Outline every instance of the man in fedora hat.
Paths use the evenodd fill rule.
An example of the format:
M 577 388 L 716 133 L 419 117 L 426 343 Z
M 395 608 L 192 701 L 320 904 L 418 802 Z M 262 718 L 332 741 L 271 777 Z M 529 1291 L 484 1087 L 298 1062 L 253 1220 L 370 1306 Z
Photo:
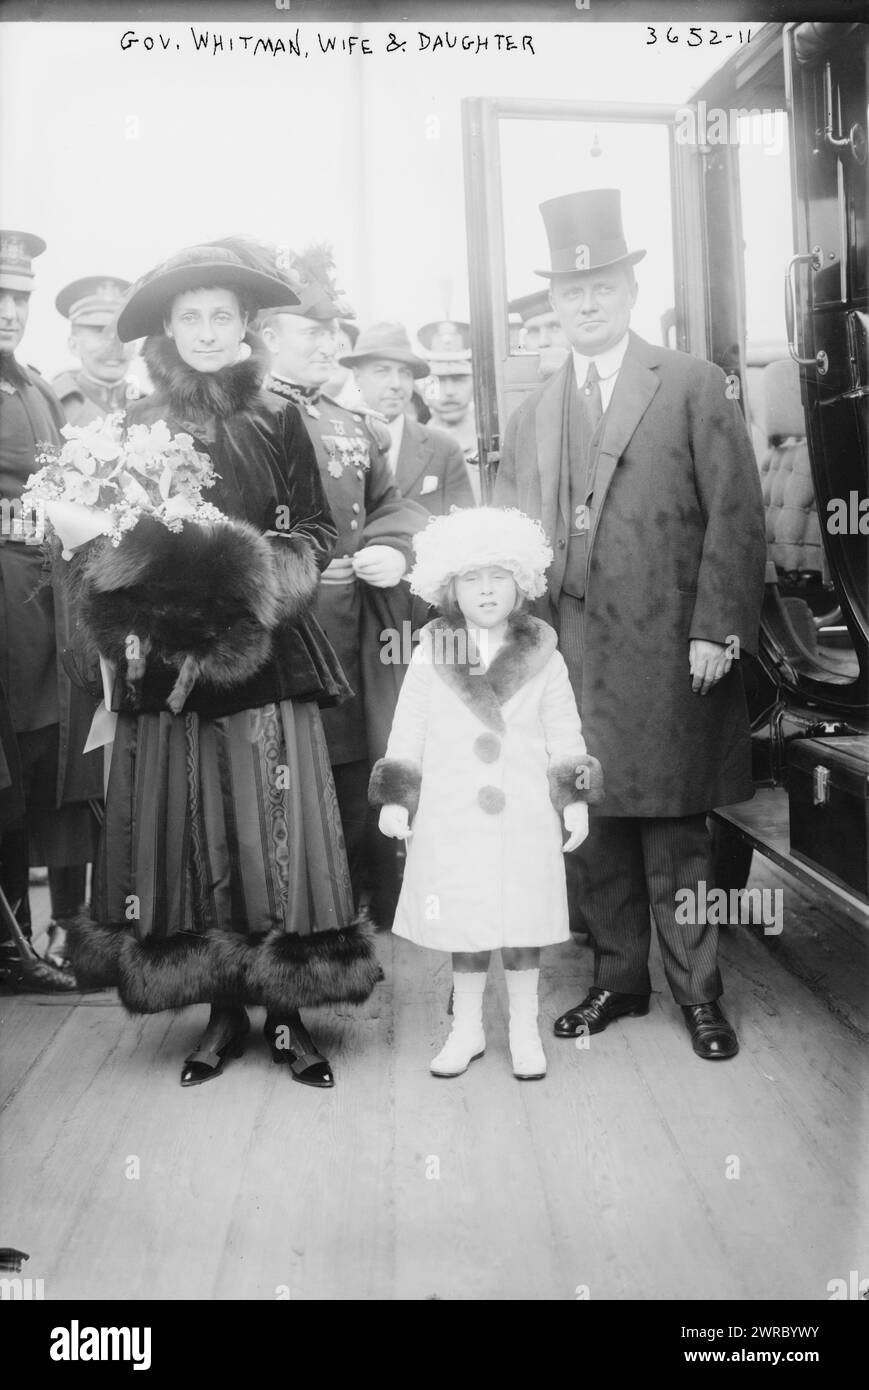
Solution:
M 55 305 L 59 313 L 68 319 L 70 327 L 68 348 L 79 359 L 80 367 L 67 370 L 53 378 L 52 387 L 63 405 L 69 423 L 80 426 L 100 419 L 109 414 L 124 410 L 129 393 L 139 394 L 135 383 L 127 380 L 128 365 L 135 352 L 135 342 L 121 343 L 116 331 L 117 317 L 130 284 L 127 280 L 110 276 L 92 276 L 78 279 L 65 286 L 56 296 Z
M 616 1018 L 649 1012 L 650 908 L 657 926 L 665 973 L 700 1058 L 718 1060 L 736 1055 L 738 1041 L 718 1002 L 723 987 L 717 964 L 717 926 L 682 908 L 712 877 L 706 814 L 711 808 L 751 797 L 750 734 L 738 655 L 756 650 L 766 557 L 764 514 L 756 464 L 745 422 L 717 365 L 645 342 L 629 329 L 637 293 L 634 266 L 646 252 L 629 249 L 623 235 L 619 191 L 606 188 L 555 198 L 540 205 L 551 251 L 551 268 L 536 272 L 550 281 L 550 300 L 572 350 L 562 369 L 521 404 L 508 423 L 495 493 L 496 504 L 517 506 L 542 520 L 556 551 L 543 613 L 556 625 L 589 742 L 604 768 L 605 799 L 594 811 L 588 840 L 577 854 L 572 886 L 594 940 L 594 982 L 586 998 L 556 1021 L 557 1037 L 600 1032 Z
M 391 721 L 400 683 L 400 673 L 381 660 L 380 630 L 398 626 L 409 603 L 409 590 L 398 587 L 412 558 L 412 536 L 428 522 L 426 510 L 401 496 L 385 458 L 390 441 L 386 426 L 365 408 L 348 409 L 323 392 L 334 372 L 338 323 L 353 312 L 334 282 L 334 267 L 328 247 L 313 247 L 290 258 L 290 275 L 302 301 L 298 306 L 264 310 L 257 323 L 272 360 L 267 389 L 297 405 L 314 446 L 326 495 L 339 534 L 333 558 L 322 577 L 316 613 L 356 694 L 340 707 L 322 712 L 347 847 L 352 886 L 357 904 L 366 889 L 375 889 L 372 916 L 386 925 L 378 890 L 394 876 L 394 849 L 375 834 L 366 794 L 370 767 L 378 754 L 369 751 L 371 724 Z M 397 899 L 397 884 L 386 895 Z
M 429 365 L 412 350 L 406 330 L 399 323 L 381 322 L 361 332 L 353 350 L 339 359 L 341 363 L 354 368 L 359 389 L 367 405 L 384 416 L 390 436 L 388 459 L 397 487 L 404 497 L 420 502 L 431 514 L 447 514 L 452 506 L 468 506 L 474 503 L 460 445 L 441 431 L 420 423 L 406 415 L 415 383 L 429 376 Z
M 26 327 L 35 278 L 31 262 L 45 250 L 45 241 L 27 232 L 0 231 L 0 618 L 0 684 L 5 690 L 11 724 L 16 740 L 25 815 L 5 826 L 0 841 L 0 886 L 8 903 L 17 909 L 17 922 L 25 939 L 31 935 L 28 887 L 29 862 L 48 865 L 54 933 L 50 937 L 48 954 L 63 962 L 63 922 L 75 915 L 85 895 L 86 868 L 96 846 L 98 826 L 91 804 L 103 795 L 100 755 L 82 753 L 96 702 L 70 682 L 60 661 L 72 628 L 67 596 L 59 578 L 48 583 L 38 538 L 15 508 L 29 475 L 37 469 L 36 455 L 42 442 L 60 445 L 65 416 L 57 397 L 35 369 L 21 364 L 15 354 Z M 5 951 L 15 959 L 11 973 L 29 988 L 52 991 L 76 989 L 72 974 L 55 964 L 40 962 L 7 941 Z

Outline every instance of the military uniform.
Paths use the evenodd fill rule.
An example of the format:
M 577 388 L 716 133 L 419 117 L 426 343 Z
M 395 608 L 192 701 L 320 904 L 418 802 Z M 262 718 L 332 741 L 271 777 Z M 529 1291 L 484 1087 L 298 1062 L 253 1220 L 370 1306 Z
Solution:
M 340 707 L 321 711 L 344 823 L 352 879 L 361 876 L 369 758 L 366 706 L 375 707 L 391 720 L 402 673 L 380 661 L 379 631 L 384 627 L 400 627 L 410 591 L 400 583 L 395 590 L 378 590 L 354 577 L 343 583 L 321 583 L 316 614 L 356 694 Z M 350 410 L 314 389 L 290 383 L 272 374 L 267 380 L 268 390 L 298 406 L 313 444 L 329 504 L 338 532 L 334 557 L 351 556 L 368 545 L 388 545 L 402 552 L 410 568 L 412 560 L 412 536 L 429 522 L 426 510 L 398 493 L 386 457 L 390 435 L 371 413 Z M 380 623 L 376 635 L 366 622 L 366 640 L 362 641 L 363 622 L 369 603 L 374 605 Z
M 135 382 L 124 379 L 112 387 L 88 377 L 82 369 L 69 369 L 52 378 L 51 386 L 64 408 L 67 422 L 81 427 L 117 412 L 124 412 L 130 400 L 139 398 L 142 393 Z
M 82 754 L 96 701 L 71 685 L 60 662 L 71 628 L 67 594 L 60 576 L 51 577 L 41 547 L 30 542 L 14 510 L 28 477 L 38 466 L 36 459 L 39 443 L 61 444 L 60 427 L 66 422 L 58 399 L 36 370 L 20 364 L 11 351 L 0 354 L 0 499 L 5 505 L 0 534 L 0 683 L 5 691 L 10 723 L 16 739 L 26 817 L 6 827 L 0 846 L 0 880 L 9 901 L 21 901 L 21 924 L 28 927 L 27 886 L 29 854 L 49 867 L 54 916 L 76 910 L 83 895 L 85 865 L 92 859 L 98 827 L 88 801 L 101 797 L 102 785 L 100 757 Z M 43 248 L 45 244 L 20 234 L 0 233 L 0 288 L 26 294 L 32 287 L 31 257 L 23 250 L 31 243 Z
M 62 372 L 52 379 L 52 388 L 63 406 L 68 423 L 78 426 L 84 426 L 116 412 L 123 412 L 130 400 L 137 399 L 142 393 L 136 380 L 125 377 L 115 383 L 106 383 L 91 376 L 80 366 Z M 114 340 L 118 353 L 126 352 L 114 335 L 114 325 L 130 284 L 127 280 L 108 276 L 93 276 L 78 279 L 65 286 L 56 296 L 55 305 L 59 313 L 68 319 L 71 329 L 81 327 L 101 330 Z

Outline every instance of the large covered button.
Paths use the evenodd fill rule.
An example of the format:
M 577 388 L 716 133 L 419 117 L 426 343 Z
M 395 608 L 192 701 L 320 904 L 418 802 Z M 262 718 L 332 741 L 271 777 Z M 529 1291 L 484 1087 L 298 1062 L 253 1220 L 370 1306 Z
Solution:
M 501 789 L 490 784 L 479 789 L 477 798 L 480 808 L 488 814 L 497 814 L 503 811 L 506 803 L 505 795 Z
M 355 514 L 359 514 L 360 510 L 361 510 L 360 505 L 357 501 L 352 504 L 352 510 Z
M 355 520 L 351 520 L 349 524 L 352 532 L 358 529 L 358 522 Z
M 479 759 L 486 763 L 491 763 L 497 760 L 501 752 L 501 740 L 493 733 L 487 731 L 477 736 L 473 745 L 474 752 Z

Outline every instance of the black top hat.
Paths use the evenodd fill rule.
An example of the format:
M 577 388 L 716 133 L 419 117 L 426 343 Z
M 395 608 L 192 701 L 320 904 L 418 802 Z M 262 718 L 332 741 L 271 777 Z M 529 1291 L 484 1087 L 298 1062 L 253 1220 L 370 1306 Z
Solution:
M 542 202 L 540 207 L 550 247 L 551 269 L 533 272 L 545 278 L 608 267 L 621 263 L 634 264 L 645 256 L 645 250 L 628 251 L 622 227 L 620 190 L 615 189 L 595 189 L 568 194 Z
M 213 285 L 244 291 L 257 309 L 273 305 L 297 305 L 300 297 L 287 283 L 253 266 L 245 254 L 243 244 L 236 250 L 231 249 L 227 239 L 221 244 L 204 244 L 186 248 L 145 274 L 133 285 L 118 319 L 117 333 L 122 342 L 162 333 L 165 316 L 175 296 L 187 290 Z

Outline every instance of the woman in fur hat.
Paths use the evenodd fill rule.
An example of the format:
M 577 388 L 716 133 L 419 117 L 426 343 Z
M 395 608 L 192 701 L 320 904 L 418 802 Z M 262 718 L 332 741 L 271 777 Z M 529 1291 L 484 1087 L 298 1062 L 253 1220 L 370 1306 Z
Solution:
M 588 803 L 602 797 L 600 765 L 586 753 L 580 720 L 553 628 L 523 611 L 525 602 L 542 594 L 552 554 L 539 524 L 517 511 L 478 507 L 435 518 L 414 540 L 417 562 L 409 580 L 411 589 L 444 613 L 425 627 L 400 694 L 385 757 L 373 768 L 370 789 L 384 835 L 411 839 L 393 931 L 422 946 L 452 952 L 454 998 L 452 1031 L 430 1068 L 435 1076 L 457 1076 L 483 1051 L 482 1002 L 491 950 L 501 948 L 510 1004 L 509 1038 L 514 1074 L 522 1080 L 545 1076 L 546 1060 L 537 1029 L 537 992 L 541 946 L 569 939 L 566 884 L 562 853 L 575 849 L 588 834 Z M 570 836 L 562 847 L 561 817 Z
M 219 1074 L 226 1057 L 239 1055 L 250 1027 L 244 1004 L 266 1005 L 265 1033 L 275 1061 L 287 1063 L 295 1080 L 315 1086 L 333 1086 L 332 1071 L 301 1023 L 300 1006 L 365 1000 L 380 975 L 369 940 L 350 928 L 352 903 L 340 822 L 318 706 L 335 704 L 349 692 L 342 670 L 310 610 L 337 537 L 308 436 L 296 408 L 261 391 L 267 364 L 246 326 L 260 308 L 299 301 L 287 284 L 263 273 L 242 239 L 189 248 L 146 275 L 131 291 L 117 323 L 122 342 L 146 336 L 144 356 L 155 392 L 129 409 L 128 424 L 165 421 L 171 433 L 186 432 L 211 460 L 219 479 L 207 498 L 230 520 L 212 528 L 187 525 L 177 534 L 145 519 L 116 548 L 97 543 L 81 561 L 79 607 L 83 630 L 117 671 L 111 703 L 118 713 L 107 788 L 106 819 L 94 888 L 94 922 L 80 924 L 71 937 L 74 969 L 85 978 L 115 985 L 130 1012 L 147 1013 L 203 1002 L 212 1004 L 207 1029 L 182 1069 L 181 1085 L 195 1085 Z M 189 679 L 179 695 L 179 664 Z

